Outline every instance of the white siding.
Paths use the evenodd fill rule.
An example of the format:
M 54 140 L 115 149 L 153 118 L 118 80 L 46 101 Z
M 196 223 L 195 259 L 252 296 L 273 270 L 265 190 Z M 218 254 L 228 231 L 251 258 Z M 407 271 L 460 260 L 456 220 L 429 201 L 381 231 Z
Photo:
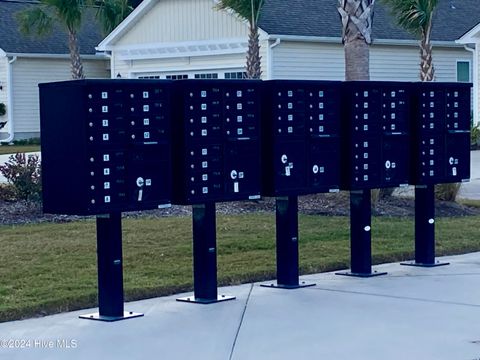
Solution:
M 473 66 L 477 66 L 476 67 L 473 72 L 474 76 L 475 77 L 471 80 L 474 82 L 474 86 L 476 91 L 474 91 L 474 95 L 476 95 L 476 99 L 474 99 L 474 109 L 475 113 L 474 116 L 474 120 L 478 123 L 476 124 L 480 124 L 480 42 L 478 43 L 477 43 L 475 47 L 475 51 L 476 61 L 473 62 Z
M 8 77 L 7 79 L 8 74 L 7 73 L 8 61 L 7 57 L 0 57 L 0 85 L 2 88 L 0 91 L 0 103 L 2 103 L 7 104 L 8 98 L 7 93 L 8 95 Z M 4 119 L 0 117 L 0 121 L 5 121 Z
M 39 116 L 39 104 L 38 83 L 66 80 L 71 80 L 70 65 L 69 59 L 41 59 L 19 58 L 13 64 L 13 102 L 14 114 L 13 112 L 15 134 L 22 133 L 26 134 L 35 133 L 39 133 L 40 129 Z M 89 78 L 108 78 L 109 74 L 107 70 L 107 61 L 103 60 L 84 60 L 83 64 L 86 76 Z
M 272 62 L 271 77 L 275 79 L 308 79 L 339 80 L 344 80 L 344 64 L 343 47 L 339 44 L 323 44 L 311 42 L 291 42 L 283 41 L 272 49 Z
M 218 11 L 213 8 L 216 3 L 212 0 L 159 0 L 157 4 L 129 31 L 114 45 L 123 45 L 165 42 L 175 42 L 199 40 L 207 40 L 223 38 L 231 38 L 246 37 L 248 28 L 244 22 L 229 14 L 223 11 Z
M 333 44 L 283 41 L 273 49 L 272 72 L 273 78 L 282 79 L 309 79 L 344 80 L 344 59 L 343 44 Z M 373 45 L 370 52 L 370 70 L 371 80 L 414 81 L 419 80 L 419 49 L 414 46 L 379 46 Z M 462 48 L 434 48 L 434 61 L 437 81 L 456 81 L 456 60 L 472 60 L 471 54 Z

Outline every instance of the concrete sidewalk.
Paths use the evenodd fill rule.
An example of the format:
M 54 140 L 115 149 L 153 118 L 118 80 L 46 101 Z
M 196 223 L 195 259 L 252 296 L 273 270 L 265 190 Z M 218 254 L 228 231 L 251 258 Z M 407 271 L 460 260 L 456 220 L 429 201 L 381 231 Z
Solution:
M 112 323 L 107 323 L 78 319 L 78 315 L 93 311 L 87 310 L 28 320 L 0 324 L 0 359 L 83 359 L 107 359 L 226 360 L 290 359 L 363 360 L 427 359 L 436 360 L 471 360 L 480 359 L 480 252 L 441 259 L 452 262 L 450 266 L 425 269 L 401 266 L 397 263 L 377 266 L 375 270 L 388 271 L 388 275 L 369 279 L 349 278 L 330 273 L 305 276 L 302 280 L 317 283 L 315 287 L 293 290 L 270 289 L 250 284 L 220 289 L 220 293 L 238 296 L 236 300 L 210 305 L 185 304 L 174 301 L 176 296 L 126 303 L 126 310 L 144 312 L 144 317 Z M 9 345 L 26 348 L 5 349 L 5 340 L 11 340 Z

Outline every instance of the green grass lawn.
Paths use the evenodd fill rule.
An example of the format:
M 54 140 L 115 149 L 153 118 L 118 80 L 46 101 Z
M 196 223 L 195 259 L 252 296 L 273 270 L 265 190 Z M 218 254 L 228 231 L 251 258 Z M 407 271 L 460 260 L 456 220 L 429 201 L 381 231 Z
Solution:
M 0 155 L 9 154 L 22 153 L 31 152 L 35 152 L 40 151 L 40 145 L 3 145 L 1 146 L 0 147 Z
M 96 306 L 97 283 L 96 278 L 96 257 L 95 222 L 91 220 L 70 223 L 15 226 L 0 226 L 0 321 L 4 321 Z M 173 217 L 159 219 L 127 219 L 123 221 L 124 237 L 124 277 L 126 301 L 192 290 L 191 217 Z M 217 217 L 218 260 L 218 273 L 219 285 L 234 284 L 275 278 L 275 237 L 274 214 L 257 214 Z M 304 216 L 300 215 L 300 254 L 301 270 L 302 274 L 345 268 L 349 268 L 349 217 Z M 404 218 L 383 218 L 373 218 L 372 232 L 373 240 L 373 259 L 375 263 L 404 260 L 413 258 L 413 220 Z M 456 254 L 480 250 L 480 217 L 437 218 L 437 255 Z

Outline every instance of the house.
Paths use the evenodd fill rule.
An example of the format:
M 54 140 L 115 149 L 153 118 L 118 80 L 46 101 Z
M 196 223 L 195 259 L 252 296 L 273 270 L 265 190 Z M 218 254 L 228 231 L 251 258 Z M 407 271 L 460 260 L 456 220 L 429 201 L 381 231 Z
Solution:
M 480 23 L 479 23 L 456 41 L 461 44 L 467 47 L 471 46 L 473 47 L 472 76 L 472 80 L 474 85 L 473 96 L 473 120 L 475 124 L 480 124 L 480 103 L 479 99 L 480 73 Z
M 68 36 L 65 30 L 57 27 L 49 37 L 27 37 L 21 34 L 15 16 L 17 12 L 39 4 L 34 2 L 18 0 L 13 1 L 5 0 L 0 0 L 0 103 L 6 104 L 6 114 L 0 117 L 0 124 L 6 123 L 0 131 L 0 142 L 9 142 L 15 139 L 38 137 L 40 133 L 38 95 L 38 83 L 71 79 L 68 43 Z M 108 61 L 103 54 L 97 55 L 94 47 L 103 39 L 99 27 L 94 19 L 95 13 L 92 8 L 84 20 L 84 25 L 78 35 L 84 68 L 87 77 L 102 78 L 109 77 L 108 66 Z
M 215 10 L 215 0 L 144 0 L 121 24 L 98 45 L 97 50 L 105 52 L 111 57 L 111 77 L 172 79 L 193 78 L 239 78 L 243 77 L 247 44 L 248 24 L 240 19 L 233 12 Z M 311 79 L 344 80 L 344 55 L 341 40 L 341 30 L 336 0 L 266 0 L 259 23 L 262 64 L 262 78 L 267 79 Z M 455 41 L 480 22 L 477 0 L 440 0 L 433 29 L 434 60 L 437 81 L 472 81 L 473 49 Z M 418 41 L 410 34 L 399 28 L 385 6 L 376 1 L 373 31 L 374 43 L 371 48 L 370 61 L 371 80 L 415 81 L 419 79 L 419 56 Z M 475 96 L 478 104 L 478 89 Z

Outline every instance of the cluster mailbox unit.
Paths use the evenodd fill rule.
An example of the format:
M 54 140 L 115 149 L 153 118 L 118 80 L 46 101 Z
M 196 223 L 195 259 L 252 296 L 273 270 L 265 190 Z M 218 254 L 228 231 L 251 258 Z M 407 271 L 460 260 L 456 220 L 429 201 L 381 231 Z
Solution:
M 345 110 L 345 134 L 342 148 L 346 153 L 345 158 L 347 165 L 344 169 L 343 188 L 347 190 L 355 190 L 388 187 L 407 186 L 409 179 L 409 136 L 410 130 L 409 83 L 365 82 L 348 82 L 343 90 L 346 102 Z
M 44 211 L 52 213 L 91 215 L 127 211 L 153 209 L 171 202 L 171 185 L 170 98 L 168 82 L 149 82 L 130 80 L 118 82 L 105 80 L 85 80 L 40 84 L 42 140 L 42 177 L 44 192 Z
M 174 167 L 175 184 L 174 201 L 181 204 L 194 204 L 260 198 L 260 96 L 259 81 L 182 80 L 175 83 L 175 106 L 177 110 L 174 117 L 175 156 Z
M 233 299 L 233 296 L 217 295 L 216 236 L 215 202 L 259 199 L 261 191 L 260 114 L 260 81 L 181 80 L 175 83 L 175 105 L 176 111 L 173 117 L 175 145 L 174 150 L 174 203 L 193 205 L 193 248 L 194 296 L 177 299 L 181 301 L 203 303 L 210 303 Z
M 440 83 L 426 82 L 416 84 L 412 93 L 413 103 L 412 122 L 413 138 L 411 143 L 412 153 L 412 163 L 410 175 L 410 183 L 416 185 L 415 190 L 415 261 L 404 265 L 424 266 L 429 267 L 449 264 L 435 262 L 435 219 L 434 184 L 469 181 L 470 175 L 470 138 L 471 84 L 465 83 Z
M 416 257 L 414 265 L 434 266 L 434 184 L 466 181 L 470 174 L 470 84 L 452 83 L 351 82 L 284 80 L 259 81 L 255 80 L 120 80 L 67 81 L 40 85 L 42 148 L 43 206 L 46 213 L 97 215 L 99 313 L 85 316 L 94 319 L 110 321 L 142 315 L 124 312 L 121 235 L 121 212 L 153 209 L 174 204 L 188 204 L 193 206 L 194 296 L 178 300 L 193 302 L 210 303 L 234 298 L 217 294 L 215 202 L 253 200 L 265 196 L 276 196 L 277 256 L 277 286 L 287 288 L 310 286 L 299 283 L 298 262 L 298 195 L 351 190 L 351 275 L 371 276 L 370 219 L 370 189 L 402 186 L 408 184 L 416 185 L 416 210 L 415 229 Z
M 131 312 L 124 312 L 123 299 L 121 212 L 126 211 L 151 209 L 170 205 L 171 199 L 171 153 L 170 90 L 168 81 L 148 82 L 133 80 L 120 81 L 98 80 L 81 80 L 44 84 L 40 84 L 41 124 L 42 132 L 42 162 L 43 204 L 45 212 L 84 215 L 97 215 L 97 239 L 99 302 L 99 313 L 86 315 L 87 318 L 110 321 L 143 315 Z

